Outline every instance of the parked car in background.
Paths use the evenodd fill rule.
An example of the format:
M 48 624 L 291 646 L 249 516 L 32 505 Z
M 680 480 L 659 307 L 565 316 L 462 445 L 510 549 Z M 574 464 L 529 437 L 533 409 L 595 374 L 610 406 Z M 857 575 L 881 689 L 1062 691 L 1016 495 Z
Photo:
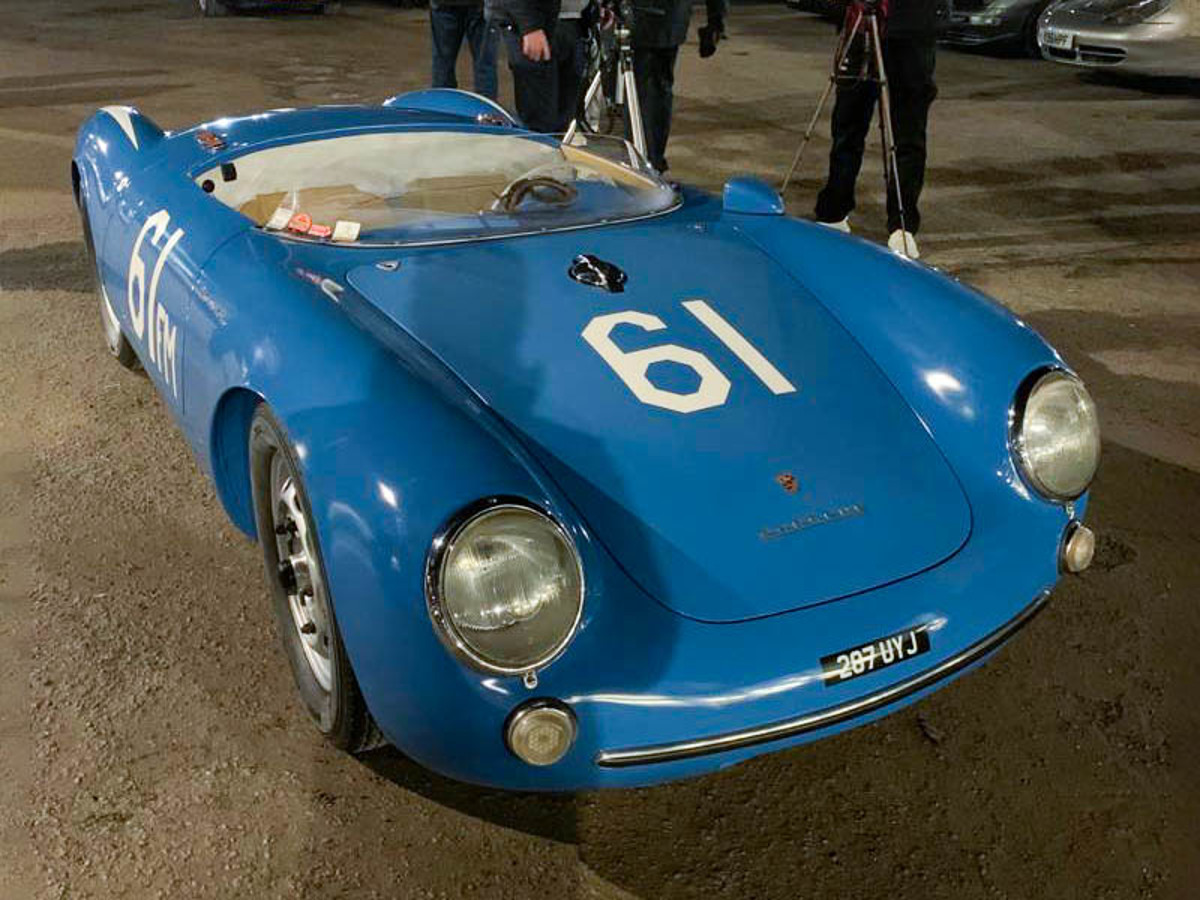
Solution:
M 945 43 L 956 46 L 971 47 L 983 46 L 1019 50 L 1029 56 L 1038 57 L 1040 53 L 1037 36 L 1039 18 L 1054 0 L 951 0 L 947 26 L 940 39 Z
M 841 22 L 845 12 L 845 3 L 834 0 L 785 0 L 786 5 L 795 11 L 815 14 L 828 21 L 836 23 Z
M 196 0 L 200 14 L 205 17 L 224 16 L 230 12 L 253 9 L 282 8 L 293 8 L 325 14 L 335 13 L 341 8 L 340 0 L 325 0 L 319 3 L 312 0 Z
M 1038 41 L 1043 57 L 1058 62 L 1089 67 L 1116 67 L 1155 74 L 1200 74 L 1200 40 L 1185 0 L 1068 0 L 1047 10 L 1039 21 Z

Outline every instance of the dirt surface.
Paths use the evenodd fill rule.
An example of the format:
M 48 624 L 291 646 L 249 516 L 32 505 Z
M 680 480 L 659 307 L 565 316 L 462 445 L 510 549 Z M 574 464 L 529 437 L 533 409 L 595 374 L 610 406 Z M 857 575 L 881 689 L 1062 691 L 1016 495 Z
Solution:
M 1200 595 L 1200 87 L 1186 80 L 1116 80 L 1039 62 L 942 52 L 922 244 L 929 260 L 1002 299 L 1054 342 L 1092 385 L 1104 418 L 1106 450 L 1088 519 L 1102 538 L 1095 568 L 1062 584 L 1050 609 L 987 666 L 914 707 L 868 727 L 697 780 L 648 790 L 568 796 L 509 795 L 450 783 L 385 750 L 359 761 L 328 750 L 305 719 L 273 632 L 256 550 L 230 526 L 147 380 L 119 369 L 106 355 L 67 176 L 74 129 L 98 104 L 134 102 L 168 128 L 239 111 L 322 102 L 376 101 L 427 81 L 427 16 L 362 1 L 335 18 L 276 16 L 199 21 L 183 1 L 5 3 L 0 72 L 0 898 L 284 897 L 659 898 L 698 897 L 1108 898 L 1200 896 Z M 676 177 L 716 189 L 732 173 L 781 173 L 820 89 L 832 38 L 825 25 L 777 6 L 738 7 L 718 56 L 701 64 L 691 43 L 681 54 L 677 126 L 670 153 Z M 868 160 L 856 226 L 878 238 L 882 228 L 878 162 Z M 795 212 L 808 212 L 827 142 L 818 141 L 789 200 Z

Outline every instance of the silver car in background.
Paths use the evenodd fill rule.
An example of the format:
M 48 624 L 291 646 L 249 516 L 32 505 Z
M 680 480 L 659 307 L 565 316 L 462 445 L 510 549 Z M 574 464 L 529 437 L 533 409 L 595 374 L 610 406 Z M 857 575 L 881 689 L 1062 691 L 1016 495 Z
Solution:
M 1028 56 L 1041 57 L 1037 33 L 1039 17 L 1054 0 L 949 0 L 948 21 L 939 38 L 942 43 L 954 46 L 1016 49 Z
M 1038 43 L 1044 58 L 1058 62 L 1098 68 L 1115 67 L 1155 74 L 1200 74 L 1200 42 L 1189 7 L 1195 7 L 1195 0 L 1066 0 L 1047 9 L 1038 22 Z

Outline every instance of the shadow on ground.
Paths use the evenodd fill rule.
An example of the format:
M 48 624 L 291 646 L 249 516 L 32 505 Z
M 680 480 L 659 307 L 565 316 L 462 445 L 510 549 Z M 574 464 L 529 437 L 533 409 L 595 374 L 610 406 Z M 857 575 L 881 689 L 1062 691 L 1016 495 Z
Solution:
M 1106 70 L 1092 70 L 1082 76 L 1086 83 L 1136 92 L 1149 96 L 1179 96 L 1200 98 L 1200 76 L 1139 74 Z
M 7 290 L 55 291 L 90 292 L 93 288 L 93 277 L 87 250 L 80 240 L 37 245 L 33 247 L 7 250 L 0 253 L 0 289 Z
M 717 775 L 654 788 L 575 795 L 515 795 L 462 785 L 427 772 L 390 750 L 367 759 L 369 768 L 400 786 L 473 817 L 576 847 L 582 861 L 600 877 L 641 898 L 720 896 L 796 898 L 798 884 L 807 886 L 802 896 L 955 898 L 993 896 L 1182 897 L 1184 871 L 1196 850 L 1186 844 L 1200 810 L 1200 794 L 1187 776 L 1200 727 L 1191 699 L 1200 691 L 1196 648 L 1200 634 L 1192 609 L 1200 576 L 1200 541 L 1188 526 L 1200 497 L 1200 475 L 1108 443 L 1087 519 L 1101 535 L 1097 562 L 1085 576 L 1062 581 L 1049 610 L 987 664 L 919 704 L 878 723 L 805 747 L 769 755 Z

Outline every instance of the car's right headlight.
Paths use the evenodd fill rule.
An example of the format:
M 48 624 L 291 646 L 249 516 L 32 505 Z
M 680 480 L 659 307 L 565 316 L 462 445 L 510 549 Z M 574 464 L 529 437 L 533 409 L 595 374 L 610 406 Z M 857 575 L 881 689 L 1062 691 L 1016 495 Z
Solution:
M 1073 375 L 1060 369 L 1050 369 L 1035 373 L 1022 384 L 1013 407 L 1010 434 L 1013 454 L 1026 481 L 1044 497 L 1057 501 L 1068 501 L 1080 496 L 1090 484 L 1098 466 L 1100 450 L 1099 424 L 1094 403 L 1081 381 Z
M 584 590 L 582 566 L 573 542 L 561 526 L 543 512 L 520 501 L 496 501 L 466 514 L 432 547 L 425 579 L 429 612 L 444 641 L 467 662 L 483 670 L 507 674 L 520 674 L 538 670 L 556 658 L 572 639 L 581 618 Z

